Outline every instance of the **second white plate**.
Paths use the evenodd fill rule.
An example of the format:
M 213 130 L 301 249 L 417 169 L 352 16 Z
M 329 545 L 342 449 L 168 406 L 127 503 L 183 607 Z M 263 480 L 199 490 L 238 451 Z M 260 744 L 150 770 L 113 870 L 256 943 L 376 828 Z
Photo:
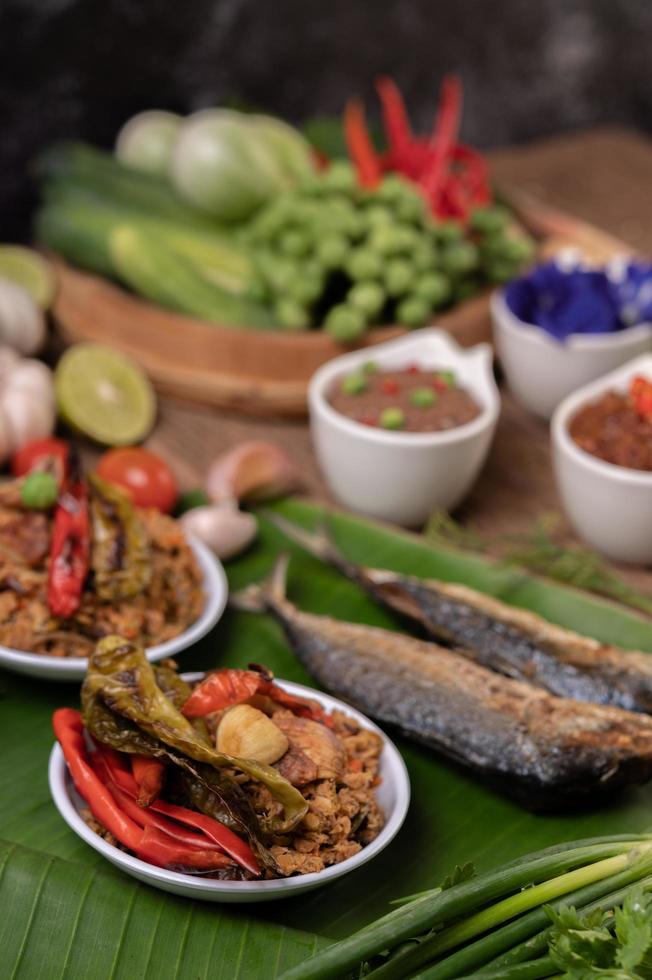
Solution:
M 228 596 L 228 584 L 222 565 L 206 545 L 196 539 L 189 539 L 189 543 L 201 568 L 205 598 L 204 608 L 198 619 L 189 627 L 177 636 L 163 643 L 150 647 L 146 651 L 149 662 L 156 662 L 179 653 L 197 642 L 218 622 L 225 608 Z M 48 680 L 81 681 L 86 673 L 88 659 L 77 657 L 59 657 L 16 650 L 0 645 L 0 667 L 19 673 Z

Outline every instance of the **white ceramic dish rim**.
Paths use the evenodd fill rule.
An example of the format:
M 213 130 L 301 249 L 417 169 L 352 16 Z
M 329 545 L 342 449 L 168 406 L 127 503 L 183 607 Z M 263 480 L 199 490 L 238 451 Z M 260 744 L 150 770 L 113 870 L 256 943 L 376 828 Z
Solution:
M 646 353 L 639 356 L 588 384 L 583 386 L 565 398 L 554 412 L 551 422 L 551 430 L 553 439 L 566 453 L 593 473 L 630 486 L 640 486 L 652 488 L 652 473 L 630 469 L 599 459 L 579 447 L 570 436 L 568 425 L 571 416 L 583 405 L 591 401 L 601 393 L 620 386 L 632 376 L 646 368 L 652 377 L 652 353 Z
M 492 294 L 490 301 L 495 319 L 500 319 L 501 326 L 515 335 L 526 334 L 529 339 L 543 347 L 552 346 L 560 350 L 569 349 L 573 351 L 600 351 L 619 346 L 624 340 L 629 341 L 652 337 L 652 323 L 645 322 L 628 327 L 616 332 L 603 334 L 571 334 L 563 340 L 557 340 L 539 326 L 521 319 L 511 310 L 506 301 L 504 289 L 499 289 Z
M 383 740 L 383 753 L 388 753 L 389 763 L 398 775 L 395 785 L 396 801 L 394 809 L 377 838 L 355 855 L 322 871 L 289 878 L 258 881 L 229 882 L 205 879 L 159 868 L 132 856 L 108 843 L 88 827 L 80 815 L 71 797 L 72 785 L 60 746 L 55 742 L 50 754 L 48 769 L 49 786 L 55 806 L 68 826 L 90 846 L 125 870 L 130 870 L 155 881 L 193 888 L 197 892 L 216 894 L 264 895 L 270 893 L 283 894 L 318 883 L 325 883 L 365 864 L 387 847 L 401 828 L 408 811 L 411 793 L 408 772 L 402 757 L 394 744 L 383 731 L 360 712 L 335 698 L 300 684 L 276 679 L 276 683 L 292 694 L 313 698 L 329 710 L 339 709 L 353 717 L 363 726 L 377 733 Z M 200 678 L 202 673 L 183 673 L 184 679 L 191 681 Z
M 205 593 L 204 609 L 196 621 L 179 635 L 145 650 L 149 662 L 156 662 L 180 652 L 201 639 L 216 623 L 224 611 L 228 597 L 228 585 L 224 569 L 217 558 L 204 543 L 188 535 L 187 540 L 195 555 L 203 574 L 203 586 Z M 46 665 L 49 671 L 55 669 L 62 678 L 69 676 L 74 679 L 79 677 L 80 671 L 85 672 L 87 665 L 87 658 L 75 657 L 63 658 L 20 651 L 0 645 L 0 666 L 18 665 L 37 669 Z
M 438 328 L 424 328 L 409 335 L 336 357 L 318 369 L 311 379 L 308 392 L 310 408 L 322 415 L 333 425 L 347 434 L 381 445 L 426 447 L 460 442 L 473 438 L 496 422 L 500 411 L 500 398 L 489 366 L 492 354 L 490 345 L 485 343 L 478 344 L 470 348 L 462 348 L 445 331 Z M 326 387 L 337 377 L 346 373 L 347 369 L 372 360 L 390 364 L 394 355 L 411 354 L 417 360 L 420 351 L 426 350 L 433 341 L 446 347 L 452 357 L 460 359 L 487 358 L 489 399 L 482 398 L 482 410 L 476 418 L 465 424 L 451 429 L 435 432 L 420 433 L 393 431 L 365 426 L 334 410 L 325 396 Z

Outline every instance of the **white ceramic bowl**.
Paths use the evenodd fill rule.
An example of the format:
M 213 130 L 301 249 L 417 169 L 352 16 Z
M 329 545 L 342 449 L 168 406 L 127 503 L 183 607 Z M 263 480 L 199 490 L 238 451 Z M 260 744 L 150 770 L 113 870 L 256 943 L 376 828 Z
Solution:
M 490 302 L 496 350 L 510 389 L 519 403 L 534 414 L 547 419 L 562 400 L 580 386 L 600 377 L 639 354 L 652 349 L 652 325 L 646 322 L 612 334 L 576 334 L 561 342 L 552 338 L 540 327 L 524 322 L 514 315 L 507 305 L 503 290 L 494 293 Z
M 148 661 L 155 662 L 176 655 L 197 642 L 217 623 L 225 608 L 228 596 L 228 585 L 222 565 L 206 545 L 196 539 L 188 539 L 203 574 L 203 587 L 205 594 L 204 608 L 198 619 L 180 635 L 146 650 Z M 87 659 L 79 657 L 58 657 L 20 651 L 0 645 L 0 667 L 15 672 L 48 680 L 81 681 L 86 673 Z
M 559 492 L 569 520 L 579 535 L 594 548 L 614 560 L 633 563 L 652 563 L 652 473 L 629 469 L 608 463 L 589 454 L 576 445 L 569 433 L 569 422 L 583 405 L 597 400 L 608 390 L 626 391 L 632 378 L 639 373 L 652 380 L 652 354 L 646 354 L 635 359 L 568 396 L 555 411 L 552 421 L 552 446 L 554 467 Z
M 49 762 L 49 785 L 54 802 L 64 820 L 75 833 L 113 864 L 139 880 L 168 892 L 203 900 L 229 903 L 260 902 L 287 897 L 312 890 L 352 871 L 371 860 L 390 843 L 403 824 L 410 803 L 410 786 L 408 773 L 400 753 L 390 739 L 364 715 L 335 698 L 299 684 L 276 680 L 281 687 L 293 694 L 314 699 L 330 712 L 338 708 L 355 719 L 360 725 L 377 733 L 384 740 L 379 769 L 382 781 L 376 792 L 386 818 L 385 825 L 376 839 L 355 855 L 322 871 L 284 879 L 259 881 L 228 882 L 208 879 L 161 869 L 130 855 L 108 843 L 89 828 L 79 814 L 85 804 L 74 788 L 58 743 L 52 749 Z M 200 674 L 184 674 L 184 678 L 190 681 L 198 679 Z
M 318 370 L 311 379 L 308 394 L 312 437 L 320 466 L 336 497 L 349 509 L 380 519 L 411 527 L 423 524 L 434 509 L 453 509 L 469 491 L 485 460 L 494 434 L 500 410 L 500 400 L 492 371 L 492 353 L 489 345 L 483 344 L 464 350 L 443 329 L 425 328 L 395 340 L 334 358 Z M 481 413 L 468 424 L 440 432 L 424 433 L 398 432 L 369 427 L 353 421 L 333 409 L 327 400 L 327 395 L 335 380 L 360 367 L 371 359 L 383 369 L 402 369 L 414 363 L 423 368 L 451 370 L 480 405 Z

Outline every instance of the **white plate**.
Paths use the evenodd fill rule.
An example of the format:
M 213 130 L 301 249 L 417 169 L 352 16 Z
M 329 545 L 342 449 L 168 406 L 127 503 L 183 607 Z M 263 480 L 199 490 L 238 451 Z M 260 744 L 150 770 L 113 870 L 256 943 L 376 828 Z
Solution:
M 376 790 L 377 798 L 385 813 L 386 822 L 378 837 L 355 855 L 322 871 L 279 880 L 228 882 L 202 878 L 158 868 L 132 856 L 108 843 L 88 827 L 78 812 L 86 805 L 74 789 L 58 742 L 52 749 L 49 762 L 49 785 L 54 802 L 64 820 L 75 833 L 112 863 L 135 878 L 160 889 L 187 897 L 226 903 L 259 902 L 290 896 L 309 891 L 346 874 L 371 860 L 389 844 L 403 824 L 410 802 L 410 786 L 408 774 L 402 758 L 395 746 L 381 730 L 362 714 L 335 698 L 299 684 L 276 680 L 278 684 L 290 693 L 314 699 L 329 711 L 340 709 L 352 717 L 362 726 L 379 734 L 384 742 L 380 763 L 381 784 Z M 202 675 L 184 674 L 185 679 L 194 680 Z
M 146 652 L 149 662 L 156 662 L 181 652 L 202 638 L 217 622 L 223 613 L 228 596 L 228 585 L 222 565 L 213 553 L 199 540 L 189 538 L 189 543 L 202 570 L 205 599 L 204 609 L 198 619 L 189 627 L 177 636 L 163 643 L 148 648 Z M 60 657 L 19 651 L 0 645 L 0 667 L 16 672 L 48 680 L 81 681 L 86 673 L 87 659 L 79 657 Z

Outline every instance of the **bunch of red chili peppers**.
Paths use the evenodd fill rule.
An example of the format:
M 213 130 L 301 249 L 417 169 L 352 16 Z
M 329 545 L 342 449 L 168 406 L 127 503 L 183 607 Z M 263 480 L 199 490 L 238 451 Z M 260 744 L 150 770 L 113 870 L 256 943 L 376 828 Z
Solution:
M 181 870 L 214 871 L 239 865 L 254 875 L 260 875 L 260 867 L 249 845 L 224 825 L 209 816 L 162 800 L 158 796 L 163 781 L 164 767 L 158 760 L 140 756 L 126 757 L 97 742 L 92 753 L 87 751 L 81 714 L 69 707 L 54 711 L 53 726 L 76 789 L 88 805 L 95 819 L 121 843 L 139 858 L 156 866 Z
M 413 135 L 402 96 L 395 82 L 387 77 L 379 78 L 376 84 L 381 104 L 388 149 L 383 153 L 377 153 L 367 129 L 363 104 L 359 99 L 353 99 L 345 106 L 344 127 L 347 146 L 361 186 L 370 189 L 376 187 L 385 173 L 395 172 L 415 183 L 422 191 L 433 214 L 440 218 L 466 221 L 474 209 L 491 203 L 491 193 L 485 160 L 477 151 L 457 141 L 459 131 L 462 101 L 462 89 L 459 77 L 450 74 L 442 81 L 440 101 L 432 133 L 428 136 Z

